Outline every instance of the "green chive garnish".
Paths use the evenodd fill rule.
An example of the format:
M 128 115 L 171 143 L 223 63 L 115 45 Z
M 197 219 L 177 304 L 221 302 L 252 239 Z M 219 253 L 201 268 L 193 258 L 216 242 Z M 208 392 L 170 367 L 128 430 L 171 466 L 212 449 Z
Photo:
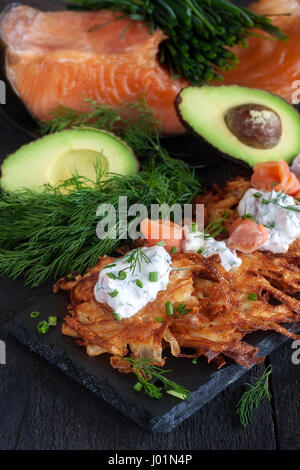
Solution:
M 104 269 L 108 269 L 116 266 L 116 264 L 109 264 L 111 265 L 107 265 L 102 268 Z
M 191 361 L 192 364 L 195 365 L 196 365 L 198 361 L 197 362 L 197 358 L 193 358 Z
M 202 254 L 205 250 L 205 247 L 200 247 L 197 252 L 198 254 Z
M 275 188 L 273 187 L 277 186 L 278 182 L 277 181 L 273 181 L 271 184 L 271 188 Z
M 135 387 L 133 387 L 135 391 L 139 392 L 141 391 L 143 387 L 141 383 L 139 382 L 138 382 L 133 386 Z
M 118 274 L 118 279 L 123 280 L 125 280 L 127 277 L 127 275 L 125 271 L 120 271 Z
M 159 322 L 163 322 L 165 320 L 161 317 L 157 317 L 156 319 L 155 317 L 155 321 Z
M 136 283 L 137 286 L 141 288 L 143 288 L 143 283 L 139 280 L 137 280 Z
M 198 227 L 197 223 L 193 222 L 191 225 L 191 232 L 192 232 L 194 233 L 198 231 Z
M 171 254 L 176 254 L 177 250 L 177 248 L 176 247 L 172 247 L 171 250 Z
M 167 390 L 166 393 L 182 400 L 185 400 L 186 398 L 186 397 L 183 393 L 173 390 Z
M 121 321 L 121 317 L 115 312 L 113 312 L 113 314 L 115 318 L 117 321 Z
M 194 309 L 191 309 L 193 308 L 188 309 L 185 304 L 184 302 L 180 302 L 177 306 L 176 311 L 181 315 L 185 315 Z
M 257 192 L 252 195 L 256 198 L 260 198 L 262 195 L 262 193 Z
M 165 305 L 166 311 L 167 316 L 173 315 L 174 313 L 174 306 L 172 302 L 171 301 L 167 301 Z
M 40 334 L 44 334 L 48 333 L 49 329 L 49 323 L 44 320 L 40 322 L 37 325 L 37 329 Z
M 158 280 L 158 272 L 149 272 L 149 281 L 152 282 L 157 282 Z
M 49 316 L 48 321 L 49 326 L 56 326 L 57 324 L 57 316 Z
M 117 277 L 114 273 L 107 273 L 107 275 L 109 278 L 114 280 L 118 278 Z
M 253 220 L 254 220 L 254 217 L 250 214 L 245 214 L 242 216 L 242 220 L 244 220 L 248 218 L 248 219 Z
M 41 313 L 37 311 L 33 311 L 32 313 L 31 311 L 30 317 L 33 318 L 37 318 L 40 314 Z
M 158 246 L 162 246 L 163 247 L 167 245 L 167 243 L 166 242 L 162 240 L 162 241 L 157 242 L 156 245 Z
M 66 276 L 67 280 L 73 280 L 74 278 L 72 273 L 71 273 Z
M 256 301 L 258 300 L 258 295 L 255 293 L 249 293 L 248 298 L 249 300 Z
M 110 295 L 112 298 L 117 296 L 118 294 L 118 290 L 115 289 L 115 290 L 107 294 Z

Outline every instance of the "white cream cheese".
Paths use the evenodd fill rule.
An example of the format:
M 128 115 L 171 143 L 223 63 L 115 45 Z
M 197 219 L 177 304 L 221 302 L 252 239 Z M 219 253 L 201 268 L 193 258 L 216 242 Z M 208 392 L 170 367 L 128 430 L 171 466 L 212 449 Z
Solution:
M 116 260 L 110 265 L 101 271 L 94 289 L 95 298 L 99 302 L 108 304 L 118 316 L 120 319 L 132 317 L 148 303 L 156 299 L 158 292 L 166 289 L 169 281 L 169 277 L 171 269 L 171 258 L 167 251 L 161 246 L 156 246 L 148 248 L 141 248 L 138 255 L 134 249 L 124 257 Z M 130 260 L 131 255 L 138 258 L 135 268 Z
M 240 216 L 247 215 L 251 215 L 256 222 L 267 227 L 269 232 L 269 237 L 266 243 L 259 249 L 263 251 L 270 251 L 274 253 L 286 253 L 289 248 L 290 244 L 294 242 L 300 235 L 300 204 L 291 196 L 273 191 L 269 192 L 265 191 L 259 191 L 252 188 L 245 193 L 238 206 L 238 212 Z
M 222 241 L 218 241 L 211 237 L 204 237 L 204 233 L 199 231 L 193 232 L 191 231 L 190 227 L 186 226 L 185 225 L 184 230 L 185 239 L 183 241 L 183 252 L 198 252 L 200 249 L 202 255 L 207 258 L 217 253 L 220 257 L 221 263 L 224 268 L 228 271 L 238 268 L 241 265 L 242 261 L 239 257 L 237 257 L 235 252 L 231 251 L 226 245 L 226 243 Z

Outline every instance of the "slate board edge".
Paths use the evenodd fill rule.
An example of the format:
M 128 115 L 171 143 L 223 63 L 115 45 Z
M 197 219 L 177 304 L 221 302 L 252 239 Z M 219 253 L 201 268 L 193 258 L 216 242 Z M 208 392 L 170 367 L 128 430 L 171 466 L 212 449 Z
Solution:
M 169 432 L 215 397 L 233 382 L 238 379 L 249 370 L 252 366 L 248 369 L 237 364 L 233 364 L 222 369 L 216 371 L 211 381 L 199 387 L 197 391 L 193 392 L 192 396 L 189 400 L 180 402 L 169 411 L 159 417 L 155 417 L 150 413 L 137 404 L 120 394 L 115 389 L 111 387 L 108 381 L 105 377 L 100 381 L 98 377 L 88 372 L 74 360 L 68 357 L 62 347 L 50 345 L 30 334 L 28 330 L 22 326 L 19 320 L 15 319 L 4 325 L 4 329 L 26 346 L 32 351 L 38 354 L 52 364 L 57 366 L 64 373 L 97 395 L 148 431 L 165 433 Z M 260 354 L 265 355 L 269 354 L 281 344 L 290 339 L 275 333 L 270 335 L 259 343 Z M 299 331 L 299 324 L 290 326 L 289 330 L 295 332 Z

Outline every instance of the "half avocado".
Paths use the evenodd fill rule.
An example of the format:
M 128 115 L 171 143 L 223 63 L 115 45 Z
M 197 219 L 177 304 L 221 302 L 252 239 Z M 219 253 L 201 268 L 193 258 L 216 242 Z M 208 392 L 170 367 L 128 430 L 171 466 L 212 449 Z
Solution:
M 7 192 L 13 193 L 23 188 L 28 188 L 40 191 L 45 184 L 57 185 L 70 178 L 76 173 L 81 176 L 88 178 L 92 181 L 96 181 L 96 167 L 100 167 L 104 177 L 109 173 L 115 173 L 128 176 L 136 174 L 138 170 L 138 162 L 130 148 L 125 143 L 115 136 L 105 131 L 88 128 L 67 130 L 46 136 L 23 146 L 13 154 L 9 155 L 2 165 L 2 174 L 0 182 L 2 189 Z
M 265 91 L 232 85 L 216 87 L 212 86 L 194 87 L 187 87 L 180 92 L 176 100 L 176 108 L 179 116 L 184 125 L 194 133 L 216 148 L 225 156 L 253 166 L 258 163 L 283 159 L 289 163 L 300 153 L 300 115 L 295 108 L 279 97 Z

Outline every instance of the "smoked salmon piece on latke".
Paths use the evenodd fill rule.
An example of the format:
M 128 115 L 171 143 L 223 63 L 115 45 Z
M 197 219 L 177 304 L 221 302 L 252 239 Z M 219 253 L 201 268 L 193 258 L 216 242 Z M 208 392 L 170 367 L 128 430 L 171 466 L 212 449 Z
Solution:
M 299 84 L 292 84 L 300 78 L 300 51 L 299 47 L 300 37 L 300 0 L 259 0 L 259 2 L 251 3 L 249 8 L 257 14 L 270 15 L 273 23 L 289 36 L 288 42 L 265 39 L 258 37 L 251 37 L 247 40 L 250 46 L 246 49 L 237 46 L 233 48 L 240 62 L 237 69 L 226 72 L 222 72 L 225 81 L 220 84 L 230 85 L 235 84 L 241 86 L 257 88 L 278 94 L 290 103 L 299 98 Z
M 165 39 L 164 33 L 158 29 L 151 35 L 147 25 L 139 21 L 132 21 L 127 17 L 119 13 L 106 10 L 95 12 L 83 12 L 67 11 L 43 12 L 25 5 L 12 5 L 0 16 L 0 37 L 7 47 L 6 56 L 6 70 L 7 76 L 14 89 L 32 114 L 41 121 L 48 118 L 49 112 L 60 104 L 81 111 L 88 111 L 89 105 L 83 98 L 95 100 L 115 107 L 124 102 L 132 102 L 143 96 L 162 124 L 162 133 L 175 134 L 185 132 L 175 113 L 174 101 L 181 88 L 187 84 L 184 80 L 173 79 L 165 68 L 160 65 L 158 59 L 159 44 Z

